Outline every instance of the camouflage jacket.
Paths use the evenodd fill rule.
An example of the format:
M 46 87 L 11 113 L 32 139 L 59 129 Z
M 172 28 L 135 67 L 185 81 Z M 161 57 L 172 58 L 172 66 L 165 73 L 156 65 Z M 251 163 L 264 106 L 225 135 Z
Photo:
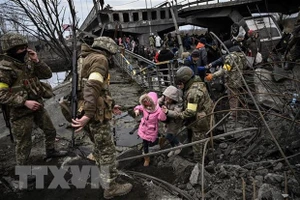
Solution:
M 200 77 L 196 76 L 195 77 L 188 81 L 185 85 L 183 97 L 184 101 L 184 108 L 182 112 L 172 112 L 172 116 L 173 115 L 180 118 L 184 120 L 186 124 L 189 124 L 200 118 L 205 117 L 206 115 L 211 113 L 213 108 L 213 102 L 210 97 L 204 82 L 201 81 Z M 198 123 L 196 123 L 192 126 L 198 126 Z M 208 117 L 207 120 L 209 119 Z
M 111 110 L 112 112 L 113 102 L 108 89 L 108 84 L 107 80 L 109 76 L 109 62 L 106 54 L 104 51 L 98 50 L 92 48 L 87 45 L 83 44 L 81 48 L 81 56 L 83 57 L 82 64 L 82 68 L 80 74 L 81 81 L 82 81 L 83 93 L 84 107 L 83 105 L 84 115 L 90 118 L 94 118 L 99 121 L 108 120 L 112 115 Z M 105 81 L 102 83 L 96 80 L 88 80 L 89 76 L 95 72 L 100 73 Z M 87 80 L 83 82 L 82 80 Z
M 238 70 L 238 68 L 243 72 L 247 65 L 245 64 L 247 63 L 246 56 L 241 52 L 233 52 L 231 53 L 225 57 L 224 62 L 223 68 L 222 68 L 213 74 L 214 77 L 218 77 L 224 75 L 225 75 L 225 80 L 228 87 L 233 88 L 240 88 L 242 85 L 242 78 Z M 231 67 L 226 67 L 229 65 Z
M 48 79 L 52 77 L 52 72 L 48 65 L 41 61 L 39 63 L 35 63 L 28 60 L 26 63 L 22 63 L 6 55 L 0 55 L 0 82 L 4 87 L 0 87 L 0 103 L 7 105 L 11 108 L 11 113 L 22 116 L 34 111 L 27 108 L 24 104 L 26 100 L 35 100 L 43 104 L 43 98 L 42 100 L 43 92 L 43 88 L 40 83 L 39 79 Z

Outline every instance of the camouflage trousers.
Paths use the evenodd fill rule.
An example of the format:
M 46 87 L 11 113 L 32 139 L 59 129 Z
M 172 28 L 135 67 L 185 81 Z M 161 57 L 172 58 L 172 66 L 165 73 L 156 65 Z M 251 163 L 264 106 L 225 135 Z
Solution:
M 94 144 L 94 150 L 93 154 L 98 166 L 99 166 L 100 176 L 99 175 L 101 185 L 103 189 L 107 189 L 111 187 L 114 183 L 115 178 L 117 177 L 116 160 L 116 150 L 111 133 L 111 128 L 109 123 L 108 122 L 104 123 L 101 123 L 97 121 L 93 121 L 89 123 L 88 124 L 85 128 L 91 140 Z
M 229 90 L 228 88 L 229 101 L 229 105 L 230 109 L 235 110 L 239 107 L 239 100 L 237 95 L 239 94 L 239 90 L 235 88 L 230 88 Z M 237 116 L 237 111 L 232 111 L 230 115 L 232 118 L 236 118 Z
M 23 118 L 14 118 L 11 122 L 13 137 L 14 135 L 16 145 L 15 146 L 16 161 L 17 165 L 23 165 L 27 164 L 30 153 L 32 146 L 31 134 L 33 129 L 33 125 L 35 124 L 41 129 L 42 129 L 45 135 L 45 145 L 46 149 L 53 149 L 55 144 L 56 131 L 49 115 L 47 111 L 44 108 L 37 111 L 22 117 Z
M 206 138 L 205 134 L 209 131 L 209 123 L 210 119 L 209 117 L 201 120 L 198 120 L 197 125 L 190 128 L 192 132 L 192 142 L 195 142 Z M 193 144 L 194 161 L 199 162 L 203 161 L 202 160 L 204 143 L 199 143 L 194 145 Z

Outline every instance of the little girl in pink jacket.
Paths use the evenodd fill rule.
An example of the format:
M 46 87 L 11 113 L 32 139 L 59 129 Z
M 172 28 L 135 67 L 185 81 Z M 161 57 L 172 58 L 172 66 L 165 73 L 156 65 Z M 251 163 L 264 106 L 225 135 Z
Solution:
M 147 94 L 145 94 L 141 96 L 139 100 L 140 104 L 134 108 L 134 111 L 137 117 L 141 112 L 143 114 L 143 118 L 141 120 L 138 131 L 138 135 L 143 139 L 143 146 L 144 154 L 147 154 L 149 151 L 149 146 L 153 146 L 157 144 L 158 144 L 158 127 L 159 121 L 163 121 L 166 120 L 166 115 L 159 106 L 158 103 L 158 97 L 156 93 L 154 92 L 150 92 Z M 144 158 L 145 162 L 144 161 L 144 166 L 149 166 L 150 161 L 150 157 L 149 156 L 145 156 Z

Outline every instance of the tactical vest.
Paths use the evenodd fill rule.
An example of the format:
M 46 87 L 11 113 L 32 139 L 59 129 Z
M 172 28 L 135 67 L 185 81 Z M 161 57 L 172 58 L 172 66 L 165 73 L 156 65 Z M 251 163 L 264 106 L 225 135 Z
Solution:
M 45 92 L 45 89 L 38 78 L 34 76 L 33 72 L 34 68 L 30 65 L 28 65 L 25 63 L 18 63 L 10 61 L 4 60 L 1 61 L 2 66 L 0 66 L 1 69 L 11 71 L 11 72 L 15 78 L 14 83 L 10 86 L 9 90 L 12 92 L 19 92 L 23 91 L 27 96 L 29 101 L 30 100 L 37 100 L 42 98 Z

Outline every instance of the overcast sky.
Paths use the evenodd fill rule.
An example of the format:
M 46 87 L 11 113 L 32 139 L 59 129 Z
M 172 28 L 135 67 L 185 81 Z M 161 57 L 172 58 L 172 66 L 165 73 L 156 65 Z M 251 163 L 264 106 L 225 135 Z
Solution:
M 105 5 L 109 4 L 113 9 L 114 10 L 121 10 L 134 9 L 149 8 L 154 7 L 166 1 L 167 0 L 125 0 L 119 1 L 121 0 L 104 0 Z M 79 18 L 80 19 L 79 24 L 80 26 L 82 24 L 84 20 L 91 10 L 93 6 L 93 0 L 74 0 L 75 8 L 75 9 L 77 13 L 77 18 Z M 184 4 L 190 2 L 197 1 L 195 0 L 177 0 L 178 3 L 180 3 Z M 185 27 L 180 27 L 180 29 L 185 29 L 191 27 L 189 26 L 183 26 Z M 170 3 L 173 0 L 169 0 Z
M 109 4 L 115 10 L 137 9 L 144 8 L 149 8 L 154 7 L 163 2 L 165 2 L 165 0 L 121 0 L 123 1 L 117 0 L 104 0 L 105 5 Z M 93 6 L 93 0 L 74 0 L 75 8 L 77 12 L 77 16 L 80 20 L 80 24 L 81 24 L 88 14 L 92 8 Z M 176 2 L 182 2 L 182 1 L 186 3 L 189 1 L 187 0 L 179 0 Z M 189 0 L 190 3 L 194 0 Z

